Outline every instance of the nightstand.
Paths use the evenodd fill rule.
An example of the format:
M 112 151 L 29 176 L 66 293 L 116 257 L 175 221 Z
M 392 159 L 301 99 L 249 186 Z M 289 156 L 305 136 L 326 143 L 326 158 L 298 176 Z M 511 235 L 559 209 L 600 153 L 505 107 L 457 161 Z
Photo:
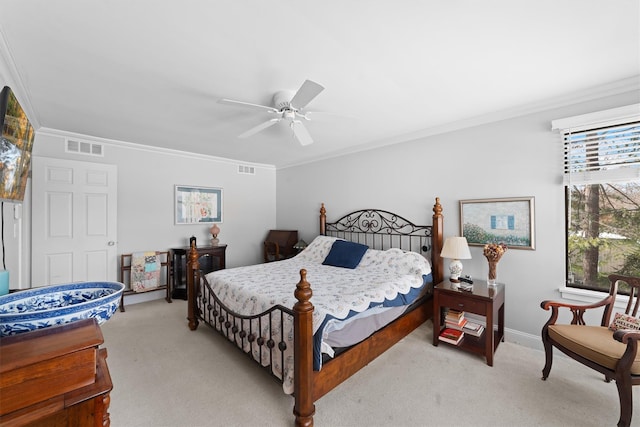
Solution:
M 489 366 L 493 366 L 493 356 L 500 342 L 504 340 L 504 303 L 505 288 L 504 283 L 489 287 L 485 281 L 474 280 L 472 291 L 465 291 L 458 288 L 458 284 L 445 280 L 434 287 L 433 301 L 434 305 L 433 324 L 433 345 L 437 346 L 441 341 L 437 338 L 444 325 L 445 307 L 457 310 L 484 316 L 486 320 L 485 330 L 479 338 L 466 333 L 461 342 L 454 347 L 484 356 Z M 494 330 L 494 324 L 497 320 L 497 330 Z

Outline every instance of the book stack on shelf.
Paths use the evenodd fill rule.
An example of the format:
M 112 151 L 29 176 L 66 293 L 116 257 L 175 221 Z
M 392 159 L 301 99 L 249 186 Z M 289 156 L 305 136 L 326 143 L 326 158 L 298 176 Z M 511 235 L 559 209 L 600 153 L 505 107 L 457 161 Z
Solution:
M 463 327 L 462 329 L 464 333 L 475 337 L 479 337 L 481 336 L 483 332 L 485 327 L 482 325 L 478 323 L 467 321 Z
M 453 309 L 449 309 L 445 317 L 445 327 L 457 330 L 462 331 L 467 322 L 464 311 L 458 311 Z
M 439 340 L 453 344 L 458 345 L 464 336 L 467 335 L 474 337 L 481 337 L 485 329 L 484 325 L 474 322 L 469 321 L 465 316 L 465 312 L 452 309 L 449 309 L 445 317 L 445 327 L 439 336 Z
M 464 334 L 462 331 L 455 329 L 445 327 L 442 331 L 439 336 L 439 340 L 445 342 L 456 345 L 458 345 L 463 338 Z
M 464 333 L 463 329 L 467 322 L 463 311 L 460 311 L 449 309 L 445 317 L 445 327 L 439 335 L 440 340 L 451 344 L 458 345 L 464 336 Z

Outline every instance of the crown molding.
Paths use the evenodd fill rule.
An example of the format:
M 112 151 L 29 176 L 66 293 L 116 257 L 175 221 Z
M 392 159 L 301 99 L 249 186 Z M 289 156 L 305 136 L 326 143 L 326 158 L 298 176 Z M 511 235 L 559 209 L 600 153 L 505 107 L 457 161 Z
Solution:
M 366 151 L 397 144 L 418 140 L 437 135 L 482 125 L 545 111 L 599 99 L 624 93 L 636 91 L 640 95 L 640 74 L 631 77 L 561 96 L 550 98 L 539 102 L 526 104 L 486 114 L 427 128 L 423 130 L 394 137 L 330 153 L 318 158 L 294 164 L 282 165 L 277 169 L 284 169 Z
M 275 170 L 275 165 L 255 163 L 244 161 L 184 151 L 152 146 L 129 142 L 105 138 L 50 128 L 43 127 L 36 131 L 37 134 L 58 137 L 73 139 L 86 142 L 96 142 L 108 146 L 114 146 L 141 151 L 180 157 L 192 159 L 213 161 L 228 164 L 238 165 L 239 164 L 251 166 L 258 168 Z

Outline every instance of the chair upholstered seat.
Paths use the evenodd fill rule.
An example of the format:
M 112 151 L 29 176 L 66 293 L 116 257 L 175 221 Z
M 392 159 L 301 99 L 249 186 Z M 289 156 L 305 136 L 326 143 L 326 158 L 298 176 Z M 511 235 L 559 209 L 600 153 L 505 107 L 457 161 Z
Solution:
M 607 327 L 599 326 L 556 324 L 549 326 L 548 330 L 550 338 L 567 349 L 598 364 L 606 367 L 614 371 L 617 364 L 627 347 L 627 345 L 613 339 L 613 331 Z M 640 355 L 637 355 L 631 367 L 631 375 L 640 375 Z
M 610 286 L 608 295 L 599 301 L 589 304 L 578 304 L 567 301 L 542 301 L 540 305 L 542 309 L 551 311 L 549 319 L 543 327 L 541 332 L 545 353 L 545 363 L 542 373 L 542 380 L 549 378 L 553 359 L 554 347 L 580 363 L 603 374 L 607 383 L 615 379 L 620 405 L 620 415 L 617 427 L 630 427 L 633 411 L 632 387 L 640 384 L 640 353 L 639 349 L 640 331 L 633 329 L 619 329 L 614 332 L 609 328 L 617 297 L 620 283 L 624 284 L 624 292 L 628 294 L 626 306 L 623 314 L 632 318 L 637 318 L 640 308 L 640 277 L 625 276 L 613 274 L 608 276 Z M 600 325 L 586 325 L 584 315 L 588 310 L 594 315 L 593 310 L 602 310 Z M 556 324 L 561 310 L 565 313 L 569 311 L 572 316 L 571 324 Z M 637 323 L 634 319 L 627 319 L 630 325 Z M 615 322 L 616 327 L 628 328 L 626 324 L 619 325 Z M 624 320 L 625 316 L 617 316 Z

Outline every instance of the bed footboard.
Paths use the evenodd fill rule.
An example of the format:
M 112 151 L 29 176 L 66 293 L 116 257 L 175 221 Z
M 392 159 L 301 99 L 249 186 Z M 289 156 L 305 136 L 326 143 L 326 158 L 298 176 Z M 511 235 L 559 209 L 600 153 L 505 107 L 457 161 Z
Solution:
M 297 426 L 312 426 L 315 409 L 313 391 L 313 333 L 312 320 L 314 308 L 311 302 L 312 292 L 310 285 L 306 279 L 307 270 L 301 269 L 300 274 L 301 278 L 297 285 L 294 294 L 297 301 L 293 308 L 294 314 L 294 394 L 295 398 L 294 411 Z
M 232 312 L 218 299 L 199 272 L 198 253 L 193 244 L 187 262 L 188 324 L 191 330 L 196 330 L 201 319 L 239 347 L 256 362 L 269 369 L 271 374 L 281 380 L 285 378 L 284 369 L 278 376 L 273 367 L 278 363 L 282 369 L 285 365 L 285 359 L 262 358 L 263 351 L 270 355 L 274 353 L 271 349 L 277 348 L 283 355 L 287 345 L 283 326 L 272 337 L 271 321 L 275 315 L 282 326 L 283 322 L 293 322 L 293 350 L 293 375 L 294 413 L 296 426 L 313 427 L 314 402 L 370 362 L 427 320 L 433 316 L 431 297 L 427 297 L 399 318 L 325 364 L 321 371 L 313 371 L 313 320 L 314 307 L 311 302 L 312 290 L 306 279 L 307 270 L 300 270 L 300 280 L 296 286 L 294 294 L 297 301 L 292 309 L 281 306 L 275 306 L 263 313 L 253 316 L 243 316 Z M 443 226 L 442 207 L 436 197 L 432 226 L 426 227 L 409 225 L 410 233 L 400 232 L 404 236 L 422 235 L 418 239 L 419 250 L 431 250 L 433 284 L 442 280 L 443 269 L 441 256 Z M 383 228 L 390 227 L 405 229 L 404 218 L 392 214 L 391 220 L 371 220 L 371 209 L 344 216 L 348 221 L 347 228 L 338 228 L 339 233 L 359 234 L 364 229 L 378 228 L 378 224 L 384 224 Z M 326 223 L 326 212 L 322 204 L 320 218 L 320 234 L 327 234 L 327 227 L 336 225 Z M 360 217 L 364 211 L 366 226 L 362 227 L 351 219 Z M 430 246 L 422 244 L 423 238 L 430 238 Z M 386 238 L 390 239 L 386 231 Z
M 200 321 L 211 327 L 240 349 L 245 355 L 265 369 L 289 391 L 295 389 L 295 378 L 292 385 L 290 372 L 295 369 L 296 364 L 291 362 L 291 358 L 295 359 L 296 352 L 293 346 L 293 342 L 307 342 L 311 353 L 309 360 L 312 368 L 312 351 L 313 347 L 312 324 L 313 307 L 309 301 L 311 291 L 306 279 L 300 281 L 307 285 L 298 284 L 296 295 L 300 294 L 300 298 L 308 298 L 298 309 L 301 314 L 296 314 L 296 306 L 292 309 L 281 305 L 276 305 L 263 312 L 253 315 L 241 315 L 228 308 L 213 291 L 205 277 L 201 276 L 200 271 L 197 267 L 197 251 L 195 261 L 190 257 L 188 270 L 192 279 L 188 284 L 189 326 L 192 330 L 196 329 Z M 303 328 L 310 336 L 296 335 L 296 316 L 304 318 L 304 322 L 309 322 Z M 289 333 L 293 329 L 295 339 L 292 343 Z M 301 277 L 306 277 L 306 271 L 301 271 Z

